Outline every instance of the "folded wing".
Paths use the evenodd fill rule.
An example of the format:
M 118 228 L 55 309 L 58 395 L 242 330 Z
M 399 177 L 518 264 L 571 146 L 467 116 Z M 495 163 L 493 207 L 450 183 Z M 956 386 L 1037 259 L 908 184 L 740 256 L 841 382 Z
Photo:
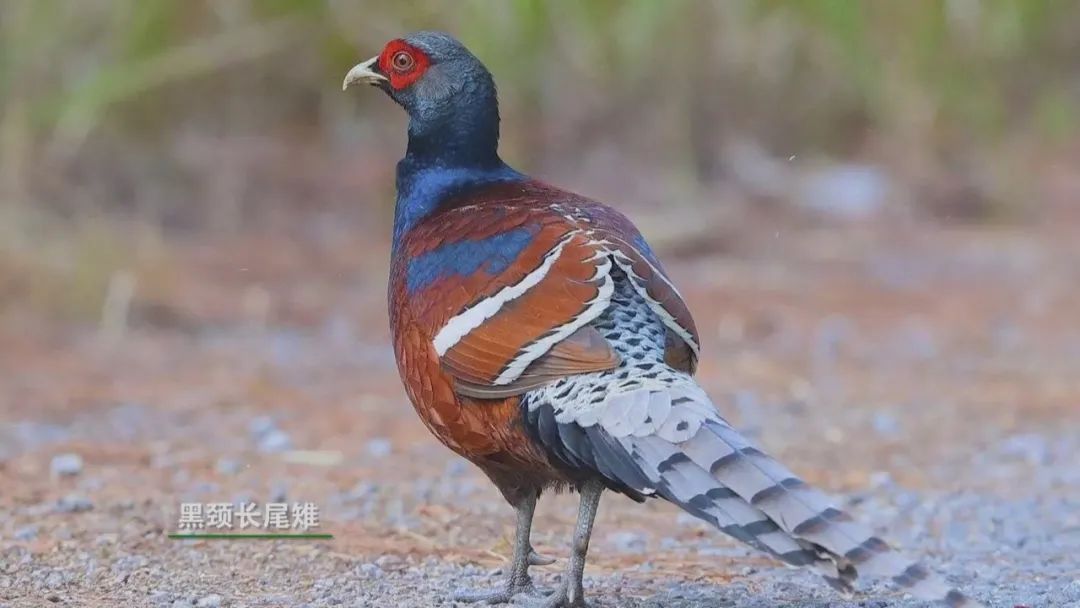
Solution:
M 411 252 L 407 281 L 421 319 L 431 330 L 434 347 L 445 370 L 455 378 L 458 393 L 474 397 L 499 398 L 520 394 L 565 376 L 614 369 L 620 357 L 590 324 L 610 305 L 613 289 L 612 268 L 622 271 L 669 328 L 668 361 L 677 368 L 693 372 L 699 347 L 697 333 L 688 309 L 639 234 L 625 218 L 614 211 L 584 199 L 565 203 L 555 211 L 534 203 L 543 192 L 526 189 L 496 204 L 447 212 L 439 230 L 416 236 L 421 249 Z

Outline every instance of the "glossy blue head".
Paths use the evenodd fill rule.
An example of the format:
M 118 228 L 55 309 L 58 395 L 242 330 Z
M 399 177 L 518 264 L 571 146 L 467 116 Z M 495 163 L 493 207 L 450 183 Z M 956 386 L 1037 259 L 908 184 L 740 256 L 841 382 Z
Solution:
M 408 112 L 410 118 L 408 147 L 405 157 L 399 162 L 397 179 L 398 193 L 395 227 L 395 235 L 401 234 L 417 221 L 438 208 L 440 202 L 451 195 L 458 195 L 474 185 L 522 178 L 498 157 L 499 115 L 496 88 L 490 72 L 465 46 L 448 34 L 437 32 L 418 32 L 389 42 L 380 55 L 354 67 L 345 78 L 345 86 L 359 82 L 378 86 Z

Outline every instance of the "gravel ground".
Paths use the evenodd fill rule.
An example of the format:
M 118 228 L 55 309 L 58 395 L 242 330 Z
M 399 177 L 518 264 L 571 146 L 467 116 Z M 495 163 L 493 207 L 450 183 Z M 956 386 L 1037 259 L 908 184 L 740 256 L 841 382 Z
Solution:
M 0 439 L 0 607 L 47 606 L 449 606 L 448 590 L 497 582 L 512 532 L 512 514 L 479 472 L 432 441 L 404 400 L 386 344 L 381 292 L 383 267 L 361 269 L 363 289 L 327 291 L 313 321 L 257 327 L 226 323 L 200 329 L 136 328 L 119 344 L 102 342 L 91 332 L 30 325 L 0 326 Z M 996 234 L 920 234 L 916 245 L 890 236 L 808 232 L 786 239 L 783 248 L 751 247 L 732 258 L 695 258 L 671 264 L 707 337 L 700 379 L 733 421 L 806 478 L 843 498 L 853 512 L 990 606 L 1080 607 L 1080 319 L 1077 245 L 1070 240 Z M 602 501 L 585 587 L 597 607 L 919 606 L 884 586 L 868 584 L 853 598 L 841 598 L 812 574 L 780 567 L 663 503 L 640 505 L 610 494 Z M 320 504 L 330 541 L 178 541 L 165 538 L 176 529 L 180 502 L 309 501 Z M 563 557 L 575 510 L 574 496 L 545 497 L 537 514 L 535 542 L 542 553 Z M 533 570 L 544 587 L 556 583 L 560 564 Z M 330 266 L 326 286 L 339 284 L 340 269 Z

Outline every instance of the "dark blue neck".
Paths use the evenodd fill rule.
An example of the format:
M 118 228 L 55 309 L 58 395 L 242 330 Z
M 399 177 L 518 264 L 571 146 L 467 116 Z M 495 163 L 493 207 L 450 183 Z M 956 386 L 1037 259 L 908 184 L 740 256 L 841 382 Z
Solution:
M 452 197 L 466 193 L 469 189 L 491 183 L 520 180 L 525 177 L 508 166 L 498 156 L 499 114 L 494 84 L 486 71 L 473 70 L 461 83 L 461 87 L 456 93 L 440 97 L 420 97 L 403 101 L 410 114 L 407 154 L 397 165 L 397 198 L 394 227 L 394 247 L 406 232 Z
M 428 112 L 435 115 L 422 119 L 416 118 L 410 119 L 408 145 L 406 158 L 417 164 L 436 165 L 451 167 L 495 168 L 503 164 L 497 153 L 499 134 L 499 120 L 497 110 L 469 107 L 448 108 L 441 106 Z
M 393 243 L 395 248 L 405 233 L 425 217 L 436 211 L 442 203 L 453 197 L 467 193 L 469 189 L 492 183 L 525 180 L 525 176 L 498 160 L 497 164 L 486 166 L 461 166 L 433 165 L 423 162 L 409 154 L 397 164 L 397 198 L 394 222 Z

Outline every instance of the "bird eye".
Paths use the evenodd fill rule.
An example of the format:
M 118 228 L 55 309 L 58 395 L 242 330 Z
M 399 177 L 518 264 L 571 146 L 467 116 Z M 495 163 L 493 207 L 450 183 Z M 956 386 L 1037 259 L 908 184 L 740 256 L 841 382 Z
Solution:
M 394 69 L 399 72 L 405 72 L 411 69 L 414 65 L 415 61 L 411 54 L 406 51 L 400 51 L 393 56 L 391 61 Z

